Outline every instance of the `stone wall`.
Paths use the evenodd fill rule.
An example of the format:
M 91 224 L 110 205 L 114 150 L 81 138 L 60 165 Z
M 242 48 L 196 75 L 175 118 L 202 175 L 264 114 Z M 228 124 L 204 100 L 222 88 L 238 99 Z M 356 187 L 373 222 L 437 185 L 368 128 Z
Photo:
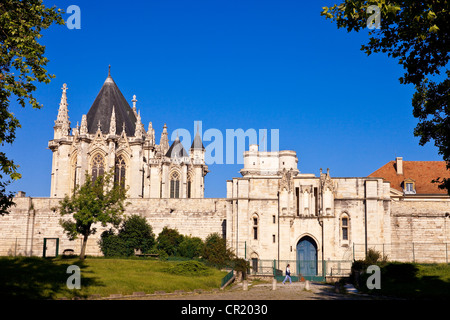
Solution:
M 429 262 L 448 262 L 450 253 L 450 203 L 449 199 L 436 200 L 396 201 L 391 201 L 391 226 L 392 234 L 391 238 L 392 252 L 391 260 L 404 261 Z
M 72 249 L 79 254 L 81 247 L 81 240 L 68 241 L 59 222 L 61 216 L 51 208 L 57 207 L 60 199 L 52 198 L 24 198 L 15 198 L 16 206 L 12 208 L 10 214 L 0 217 L 0 256 L 11 255 L 15 256 L 26 255 L 43 256 L 43 251 L 44 238 L 59 238 L 59 251 L 60 255 L 65 249 Z M 182 234 L 196 236 L 204 239 L 210 234 L 216 232 L 224 236 L 225 230 L 225 199 L 127 199 L 130 203 L 126 208 L 125 215 L 137 214 L 146 218 L 153 229 L 153 233 L 157 236 L 165 226 L 176 229 Z M 106 229 L 97 224 L 97 233 L 88 238 L 87 255 L 101 255 L 97 242 L 101 234 Z M 46 256 L 50 256 L 56 252 L 56 240 L 47 240 L 47 247 Z

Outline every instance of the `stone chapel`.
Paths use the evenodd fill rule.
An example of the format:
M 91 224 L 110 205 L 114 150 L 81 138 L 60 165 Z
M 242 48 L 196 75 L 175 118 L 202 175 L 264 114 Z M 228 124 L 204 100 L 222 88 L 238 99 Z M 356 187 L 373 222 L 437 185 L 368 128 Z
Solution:
M 155 140 L 155 131 L 150 121 L 146 132 L 139 111 L 136 107 L 136 95 L 132 100 L 132 109 L 111 76 L 110 70 L 108 76 L 87 114 L 82 116 L 81 124 L 72 129 L 68 111 L 67 84 L 63 85 L 60 105 L 54 127 L 54 137 L 47 145 L 53 153 L 51 179 L 51 197 L 60 198 L 72 192 L 76 185 L 84 182 L 86 171 L 94 178 L 110 170 L 114 171 L 115 181 L 129 188 L 128 194 L 130 198 L 204 198 L 204 177 L 209 171 L 204 159 L 205 148 L 197 131 L 188 155 L 178 137 L 170 146 L 166 124 L 164 125 L 159 143 Z

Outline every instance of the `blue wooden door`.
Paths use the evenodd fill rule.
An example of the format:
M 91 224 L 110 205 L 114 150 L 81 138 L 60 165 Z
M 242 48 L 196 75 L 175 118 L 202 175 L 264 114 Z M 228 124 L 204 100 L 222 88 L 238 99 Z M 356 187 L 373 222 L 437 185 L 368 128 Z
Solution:
M 305 276 L 313 276 L 317 275 L 317 248 L 315 242 L 312 238 L 308 237 L 304 237 L 297 243 L 297 260 L 298 272 Z

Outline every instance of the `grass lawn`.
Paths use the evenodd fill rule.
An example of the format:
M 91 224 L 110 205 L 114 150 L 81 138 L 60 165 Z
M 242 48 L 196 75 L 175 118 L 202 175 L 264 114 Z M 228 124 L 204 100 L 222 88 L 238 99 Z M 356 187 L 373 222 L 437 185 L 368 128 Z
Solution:
M 168 272 L 172 267 L 181 262 L 162 261 L 143 259 L 136 259 L 88 258 L 82 263 L 77 258 L 69 259 L 57 258 L 49 259 L 30 257 L 14 258 L 0 258 L 0 298 L 39 299 L 55 299 L 63 297 L 71 298 L 77 296 L 84 298 L 94 294 L 105 296 L 112 294 L 130 295 L 134 292 L 152 293 L 156 291 L 172 292 L 178 290 L 191 291 L 195 289 L 203 289 L 207 290 L 220 287 L 221 280 L 227 273 L 213 268 L 208 268 L 206 273 L 186 275 L 181 275 Z M 81 273 L 81 289 L 68 290 L 66 283 L 71 274 L 66 272 L 69 265 L 76 265 L 80 267 Z
M 381 290 L 374 289 L 370 293 L 409 299 L 421 299 L 450 300 L 450 264 L 430 264 L 400 263 L 392 262 L 381 268 Z

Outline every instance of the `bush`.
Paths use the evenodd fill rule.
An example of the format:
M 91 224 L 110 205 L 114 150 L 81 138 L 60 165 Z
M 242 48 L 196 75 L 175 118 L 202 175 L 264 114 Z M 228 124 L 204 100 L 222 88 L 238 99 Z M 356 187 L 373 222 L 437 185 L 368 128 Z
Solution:
M 369 276 L 366 272 L 367 268 L 371 265 L 376 265 L 381 268 L 387 264 L 387 257 L 382 255 L 381 253 L 371 248 L 368 251 L 366 256 L 364 260 L 356 260 L 352 263 L 350 279 L 351 283 L 357 288 L 364 291 L 366 290 L 366 282 Z
M 250 266 L 249 262 L 244 259 L 240 258 L 237 258 L 233 261 L 234 269 L 236 272 L 240 272 L 242 277 L 242 280 L 246 280 L 247 278 L 247 273 L 250 268 Z
M 124 222 L 116 235 L 112 229 L 103 232 L 98 243 L 104 256 L 131 256 L 135 254 L 135 250 L 139 250 L 143 253 L 147 253 L 151 250 L 155 243 L 155 237 L 152 231 L 152 227 L 147 223 L 145 219 L 136 215 L 134 215 L 124 220 Z
M 199 258 L 202 253 L 203 246 L 204 244 L 201 238 L 188 236 L 184 236 L 184 240 L 180 243 L 177 251 L 180 256 L 190 258 L 190 259 L 195 258 Z
M 187 276 L 206 276 L 211 274 L 212 273 L 210 269 L 202 263 L 201 262 L 190 260 L 192 261 L 187 261 L 175 264 L 176 265 L 172 266 L 165 271 L 172 274 Z
M 129 255 L 126 245 L 123 240 L 116 235 L 112 229 L 107 230 L 109 231 L 104 231 L 101 235 L 101 237 L 98 243 L 102 252 L 104 256 L 110 257 L 115 256 L 125 256 Z
M 184 236 L 179 233 L 178 230 L 169 228 L 165 226 L 158 236 L 157 241 L 157 249 L 165 251 L 169 256 L 177 255 L 179 250 L 179 246 L 182 241 L 184 240 Z
M 205 241 L 202 257 L 206 260 L 211 264 L 219 268 L 223 267 L 230 263 L 233 259 L 234 255 L 231 250 L 227 247 L 225 239 L 221 237 L 218 233 L 213 233 L 208 236 Z
M 146 219 L 137 215 L 133 215 L 124 221 L 118 235 L 123 240 L 127 247 L 133 250 L 132 254 L 134 255 L 134 250 L 139 250 L 143 253 L 148 253 L 150 249 L 154 246 L 155 242 L 155 235 L 153 234 L 152 227 L 147 223 Z

